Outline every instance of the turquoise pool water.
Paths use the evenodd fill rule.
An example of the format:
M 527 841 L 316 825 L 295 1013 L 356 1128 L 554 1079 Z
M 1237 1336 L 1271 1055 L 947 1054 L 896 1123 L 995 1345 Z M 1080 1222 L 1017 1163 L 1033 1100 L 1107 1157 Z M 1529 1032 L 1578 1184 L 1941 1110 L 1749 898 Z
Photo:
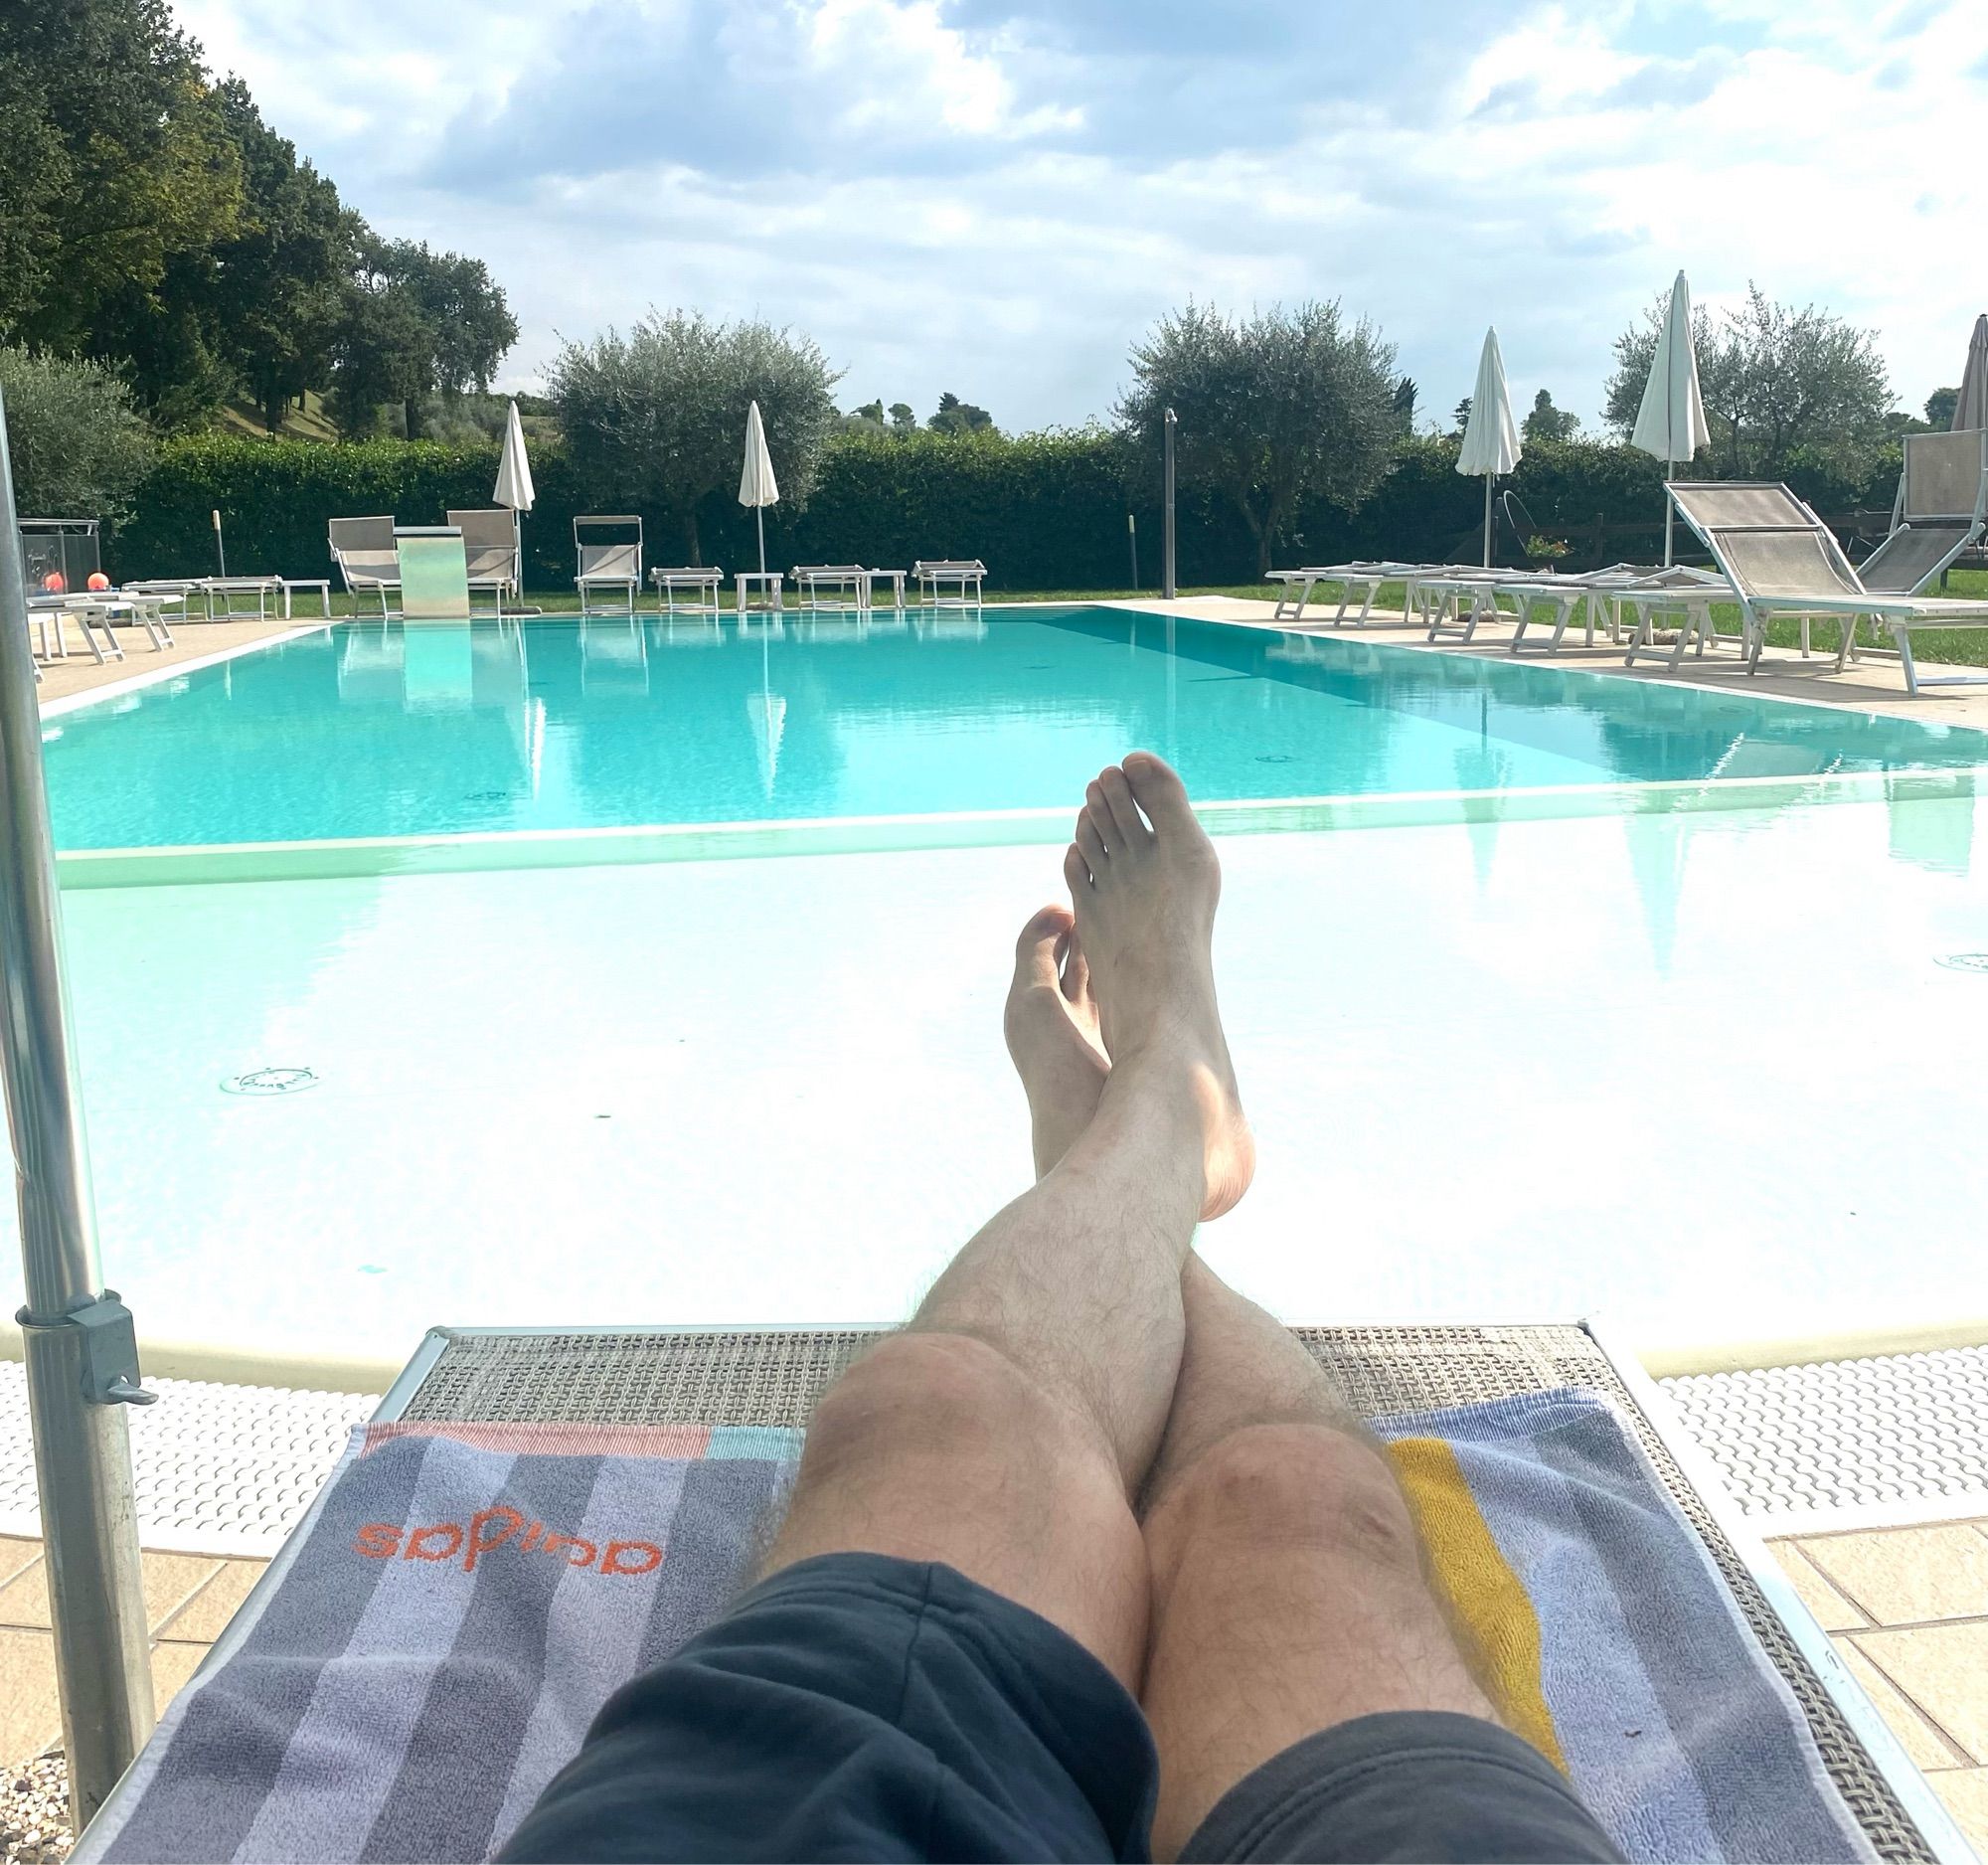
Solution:
M 778 629 L 678 620 L 338 626 L 50 718 L 43 736 L 58 843 L 68 849 L 139 848 L 1069 807 L 1100 763 L 1142 745 L 1173 760 L 1201 799 L 1337 797 L 1988 764 L 1988 736 L 1965 728 L 1812 708 L 1656 682 L 1610 680 L 1566 667 L 1447 656 L 1089 607 L 976 620 L 960 614 L 814 621 L 789 615 Z

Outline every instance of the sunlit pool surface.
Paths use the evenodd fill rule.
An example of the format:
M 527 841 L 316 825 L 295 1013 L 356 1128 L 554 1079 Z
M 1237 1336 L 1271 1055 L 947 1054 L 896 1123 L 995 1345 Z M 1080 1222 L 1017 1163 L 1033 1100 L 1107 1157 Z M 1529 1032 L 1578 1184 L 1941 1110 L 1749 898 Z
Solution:
M 1973 765 L 1988 761 L 1988 735 L 1935 722 L 1854 714 L 1678 685 L 1090 608 L 977 618 L 967 612 L 786 619 L 779 627 L 660 619 L 459 625 L 345 624 L 63 714 L 44 729 L 57 840 L 65 849 L 148 848 L 909 815 L 1070 808 L 1099 764 L 1141 745 L 1174 760 L 1201 800 L 1371 796 Z
M 1988 1183 L 1980 1058 L 1988 1052 L 1988 830 L 1976 817 L 1977 733 L 1680 687 L 1087 609 L 1023 620 L 915 617 L 904 630 L 788 620 L 778 636 L 685 622 L 420 631 L 344 626 L 46 719 L 59 834 L 70 849 L 694 822 L 1075 806 L 1083 778 L 1136 743 L 1173 756 L 1204 799 L 1463 790 L 1478 800 L 1440 821 L 1226 836 L 1216 963 L 1261 1166 L 1250 1195 L 1199 1242 L 1217 1269 L 1289 1320 L 1554 1318 L 1603 1311 L 1647 1343 L 1772 1338 L 1932 1320 L 1974 1283 Z M 1027 1118 L 999 1034 L 1015 928 L 1062 887 L 1058 845 L 969 846 L 940 836 L 907 851 L 652 861 L 602 850 L 566 869 L 500 861 L 475 872 L 207 872 L 172 855 L 83 856 L 66 871 L 68 951 L 105 1267 L 149 1337 L 402 1360 L 431 1323 L 812 1323 L 900 1318 L 966 1236 L 1029 1180 Z M 1665 804 L 1533 819 L 1526 797 L 1571 783 Z M 254 1100 L 224 1086 L 254 1070 L 310 1070 L 310 1092 Z

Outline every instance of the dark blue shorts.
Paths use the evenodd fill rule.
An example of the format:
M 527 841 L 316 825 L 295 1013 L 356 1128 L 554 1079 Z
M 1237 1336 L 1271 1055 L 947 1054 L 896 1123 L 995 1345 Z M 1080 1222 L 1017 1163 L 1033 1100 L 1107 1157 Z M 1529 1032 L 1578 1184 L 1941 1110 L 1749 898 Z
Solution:
M 1145 1860 L 1159 1762 L 1141 1709 L 1103 1665 L 1049 1621 L 946 1567 L 851 1553 L 805 1561 L 762 1582 L 669 1660 L 625 1685 L 600 1711 L 579 1756 L 555 1779 L 500 1855 L 508 1860 Z M 1473 1718 L 1434 1712 L 1371 1715 L 1306 1739 L 1242 1780 L 1220 1801 L 1184 1849 L 1184 1858 L 1211 1860 L 1615 1861 L 1619 1856 L 1556 1770 L 1518 1737 Z

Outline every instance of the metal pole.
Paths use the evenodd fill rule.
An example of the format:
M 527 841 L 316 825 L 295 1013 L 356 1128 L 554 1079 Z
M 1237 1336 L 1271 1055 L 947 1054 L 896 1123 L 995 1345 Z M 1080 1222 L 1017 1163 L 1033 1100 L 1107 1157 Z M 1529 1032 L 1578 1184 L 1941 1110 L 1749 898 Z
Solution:
M 1670 568 L 1673 563 L 1673 532 L 1675 512 L 1674 502 L 1666 489 L 1665 500 L 1665 533 L 1664 568 Z
M 1491 567 L 1492 523 L 1492 497 L 1493 475 L 1486 473 L 1485 478 L 1483 544 L 1483 567 L 1487 569 Z
M 126 1422 L 120 1404 L 150 1399 L 141 1390 L 131 1315 L 100 1280 L 79 1081 L 68 1036 L 57 887 L 4 409 L 0 403 L 0 1052 L 14 1154 L 27 1304 L 20 1311 L 46 1554 L 49 1597 L 74 1813 L 80 1829 L 90 1818 L 151 1731 L 153 1715 L 149 1654 Z
M 1163 598 L 1176 598 L 1175 433 L 1177 423 L 1174 411 L 1169 407 L 1164 414 L 1164 460 Z
M 216 536 L 220 577 L 225 581 L 228 577 L 225 554 L 225 545 L 221 515 L 218 508 L 213 508 L 212 513 L 212 524 Z
M 1139 589 L 1138 568 L 1138 560 L 1135 513 L 1127 512 L 1131 575 L 1131 586 L 1135 593 Z
M 765 573 L 765 551 L 763 535 L 763 506 L 755 506 L 755 521 L 757 530 L 758 552 L 758 567 L 762 578 Z

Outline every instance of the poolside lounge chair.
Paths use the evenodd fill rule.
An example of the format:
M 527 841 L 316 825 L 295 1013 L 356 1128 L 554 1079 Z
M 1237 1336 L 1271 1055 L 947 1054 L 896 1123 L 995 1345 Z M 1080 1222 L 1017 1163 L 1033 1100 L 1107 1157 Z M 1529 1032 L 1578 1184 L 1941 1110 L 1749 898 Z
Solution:
M 650 573 L 650 581 L 657 588 L 662 612 L 673 614 L 681 607 L 697 611 L 718 611 L 721 606 L 720 593 L 724 582 L 724 573 L 720 567 L 681 566 L 654 568 Z M 688 592 L 692 599 L 680 605 L 677 598 L 680 592 Z
M 978 606 L 982 599 L 982 589 L 987 567 L 978 560 L 921 560 L 913 564 L 911 574 L 919 585 L 921 605 L 929 607 L 948 606 Z M 957 595 L 948 599 L 941 593 L 948 588 L 957 590 Z
M 1607 1331 L 1595 1325 L 1453 1325 L 1303 1327 L 1293 1330 L 1362 1417 L 1371 1421 L 1500 1400 L 1540 1400 L 1573 1387 L 1610 1403 L 1703 1554 L 1705 1571 L 1775 1672 L 1812 1737 L 1817 1759 L 1878 1859 L 1960 1863 L 1966 1843 L 1736 1504 L 1669 1398 Z M 878 1336 L 872 1329 L 630 1328 L 432 1329 L 373 1415 L 375 1431 L 460 1431 L 463 1441 L 515 1446 L 521 1430 L 542 1426 L 803 1429 L 826 1386 Z M 142 1762 L 115 1788 L 82 1854 L 93 1859 L 138 1810 L 149 1779 Z M 311 1531 L 308 1521 L 258 1581 L 244 1619 L 252 1624 L 288 1581 L 291 1549 Z M 504 1781 L 507 1755 L 493 1758 L 486 1786 Z M 233 1753 L 215 1753 L 215 1775 L 239 1765 Z
M 795 567 L 791 573 L 800 605 L 808 610 L 824 606 L 822 597 L 825 591 L 836 598 L 827 606 L 868 610 L 869 606 L 869 573 L 862 565 L 805 565 Z
M 1866 591 L 1897 594 L 1914 594 L 1939 575 L 1981 536 L 1988 518 L 1988 428 L 1905 435 L 1903 468 L 1890 533 L 1857 569 Z
M 447 523 L 461 531 L 464 545 L 468 586 L 473 595 L 480 590 L 491 591 L 498 615 L 503 615 L 505 594 L 518 595 L 522 582 L 516 516 L 509 508 L 497 508 L 447 511 Z
M 1284 593 L 1276 600 L 1272 620 L 1299 622 L 1318 583 L 1338 584 L 1341 593 L 1338 609 L 1327 625 L 1368 626 L 1374 600 L 1383 583 L 1408 579 L 1422 567 L 1393 560 L 1377 560 L 1267 573 L 1267 580 L 1284 585 Z M 1361 602 L 1357 613 L 1349 619 L 1347 611 L 1357 595 Z
M 643 528 L 639 515 L 583 515 L 573 519 L 577 559 L 576 586 L 580 593 L 581 614 L 634 614 L 643 578 Z M 619 591 L 623 598 L 619 607 L 594 605 L 597 594 Z
M 1835 666 L 1839 671 L 1861 652 L 1856 639 L 1856 621 L 1865 616 L 1892 635 L 1910 695 L 1930 686 L 1988 684 L 1988 674 L 1918 677 L 1910 648 L 1910 631 L 1916 627 L 1988 626 L 1988 602 L 1873 592 L 1866 588 L 1827 526 L 1784 484 L 1761 482 L 1671 482 L 1666 487 L 1679 513 L 1708 546 L 1733 587 L 1742 617 L 1742 647 L 1748 672 L 1757 671 L 1769 618 L 1775 614 L 1835 616 L 1842 626 Z
M 388 593 L 400 592 L 400 568 L 395 536 L 396 521 L 392 515 L 333 519 L 328 522 L 329 552 L 341 575 L 346 591 L 356 599 L 369 594 L 379 597 L 383 618 L 390 613 Z

